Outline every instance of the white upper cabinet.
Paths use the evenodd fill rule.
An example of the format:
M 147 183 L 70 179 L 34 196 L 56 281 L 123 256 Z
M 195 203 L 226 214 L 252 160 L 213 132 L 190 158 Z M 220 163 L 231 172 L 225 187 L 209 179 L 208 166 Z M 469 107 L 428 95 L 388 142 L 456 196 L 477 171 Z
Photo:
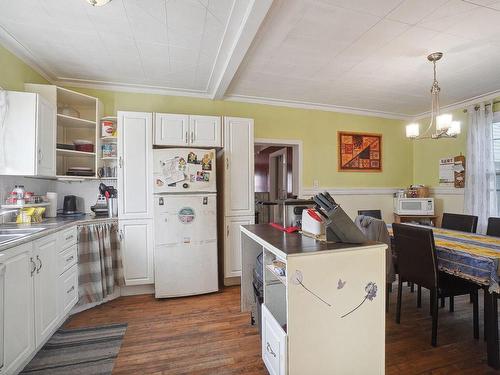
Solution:
M 229 117 L 224 117 L 224 155 L 225 159 L 224 188 L 224 204 L 226 216 L 243 216 L 254 215 L 254 151 L 254 124 L 253 119 Z
M 175 114 L 155 113 L 154 132 L 154 137 L 153 144 L 159 146 L 180 146 L 203 147 L 222 147 L 222 131 L 221 118 L 217 116 L 204 116 Z
M 56 173 L 55 167 L 56 117 L 56 108 L 38 94 L 34 93 L 7 91 L 5 101 L 5 109 L 0 107 L 0 122 L 4 122 L 0 129 L 0 175 L 36 176 L 53 177 Z
M 118 163 L 119 169 L 118 176 L 119 208 L 118 215 L 120 219 L 129 219 L 152 218 L 153 214 L 152 199 L 153 192 L 152 187 L 152 114 L 143 112 L 126 112 L 118 111 Z
M 221 122 L 221 118 L 216 116 L 190 116 L 189 120 L 190 126 L 190 146 L 199 147 L 222 147 L 221 140 L 222 133 Z
M 185 146 L 189 145 L 189 115 L 171 114 L 155 113 L 154 132 L 154 145 Z

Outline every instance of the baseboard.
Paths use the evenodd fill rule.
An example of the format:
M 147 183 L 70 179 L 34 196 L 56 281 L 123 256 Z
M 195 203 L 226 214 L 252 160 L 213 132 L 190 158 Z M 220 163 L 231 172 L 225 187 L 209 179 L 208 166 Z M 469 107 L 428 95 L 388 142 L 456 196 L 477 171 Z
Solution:
M 241 277 L 227 277 L 229 278 L 224 278 L 224 286 L 228 286 L 241 285 Z
M 120 296 L 129 296 L 147 294 L 154 294 L 155 290 L 154 289 L 154 284 L 145 284 L 147 285 L 143 285 L 125 286 L 120 288 Z

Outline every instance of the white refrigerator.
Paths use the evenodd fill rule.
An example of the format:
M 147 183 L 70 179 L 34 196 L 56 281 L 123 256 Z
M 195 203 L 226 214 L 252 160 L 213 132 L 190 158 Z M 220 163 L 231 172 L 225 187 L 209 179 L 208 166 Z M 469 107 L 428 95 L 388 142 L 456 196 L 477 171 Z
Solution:
M 153 152 L 154 193 L 155 257 L 155 298 L 176 297 L 208 293 L 218 291 L 217 236 L 217 218 L 215 150 L 185 149 L 158 149 Z

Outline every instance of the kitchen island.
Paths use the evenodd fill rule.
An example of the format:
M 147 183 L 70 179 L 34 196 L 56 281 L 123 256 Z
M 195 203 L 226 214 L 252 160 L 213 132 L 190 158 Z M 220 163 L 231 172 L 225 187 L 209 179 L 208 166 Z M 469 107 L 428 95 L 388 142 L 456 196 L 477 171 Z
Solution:
M 385 265 L 386 244 L 368 242 L 357 245 L 318 241 L 297 233 L 287 234 L 266 224 L 241 226 L 242 259 L 241 310 L 251 312 L 254 318 L 261 308 L 262 344 L 262 358 L 270 374 L 383 374 L 385 370 Z M 254 296 L 253 275 L 257 256 L 263 251 L 263 279 L 264 301 L 260 308 Z M 286 269 L 284 273 L 277 265 Z

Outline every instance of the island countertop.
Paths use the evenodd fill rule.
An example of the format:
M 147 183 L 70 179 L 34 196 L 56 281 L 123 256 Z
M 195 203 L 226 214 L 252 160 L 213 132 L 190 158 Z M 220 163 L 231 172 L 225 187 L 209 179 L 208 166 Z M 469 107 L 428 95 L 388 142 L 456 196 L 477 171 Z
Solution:
M 357 250 L 361 248 L 372 247 L 378 247 L 381 245 L 372 241 L 366 241 L 365 243 L 357 244 L 329 242 L 320 241 L 310 237 L 301 234 L 297 232 L 293 233 L 287 233 L 275 228 L 268 224 L 257 224 L 253 225 L 246 225 L 241 227 L 243 232 L 253 239 L 259 242 L 265 242 L 266 246 L 271 248 L 280 253 L 282 257 L 309 255 L 320 253 L 335 251 Z

